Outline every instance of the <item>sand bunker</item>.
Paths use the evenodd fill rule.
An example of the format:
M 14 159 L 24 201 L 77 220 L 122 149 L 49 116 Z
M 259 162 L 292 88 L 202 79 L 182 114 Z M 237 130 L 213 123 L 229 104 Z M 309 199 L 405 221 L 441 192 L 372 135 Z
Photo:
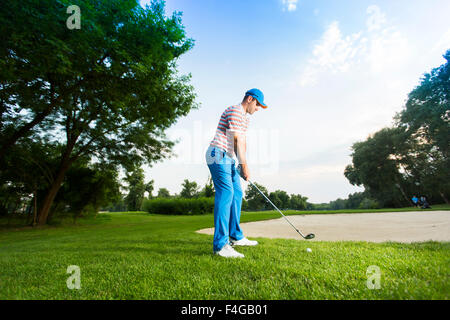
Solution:
M 417 212 L 362 213 L 358 214 L 321 214 L 297 216 L 287 216 L 290 221 L 305 234 L 314 232 L 316 239 L 307 241 L 358 241 L 381 242 L 390 241 L 410 243 L 433 240 L 438 241 L 450 241 L 450 211 L 420 211 Z M 242 223 L 241 227 L 246 237 L 253 238 L 257 237 L 276 238 L 302 239 L 288 223 L 283 217 L 276 219 L 256 222 Z M 196 232 L 213 235 L 215 228 L 207 228 Z

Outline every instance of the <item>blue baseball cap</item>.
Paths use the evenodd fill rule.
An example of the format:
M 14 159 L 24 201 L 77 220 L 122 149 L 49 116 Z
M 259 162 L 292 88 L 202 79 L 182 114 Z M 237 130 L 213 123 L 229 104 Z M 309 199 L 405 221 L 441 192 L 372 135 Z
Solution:
M 264 96 L 262 92 L 258 89 L 254 88 L 249 90 L 245 93 L 246 96 L 249 95 L 256 99 L 263 108 L 267 108 L 268 107 L 264 102 Z

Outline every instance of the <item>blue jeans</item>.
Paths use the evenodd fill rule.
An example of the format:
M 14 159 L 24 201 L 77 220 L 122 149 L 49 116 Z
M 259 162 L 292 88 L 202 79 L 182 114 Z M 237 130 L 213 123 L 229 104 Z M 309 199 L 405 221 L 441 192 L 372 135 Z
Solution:
M 240 177 L 235 165 L 236 161 L 227 155 L 226 152 L 218 148 L 210 146 L 206 153 L 206 160 L 214 183 L 215 193 L 214 218 L 214 225 L 215 227 L 213 245 L 213 250 L 218 251 L 229 242 L 229 238 L 236 240 L 241 240 L 244 236 L 239 224 L 240 222 L 241 209 L 243 194 L 240 182 Z

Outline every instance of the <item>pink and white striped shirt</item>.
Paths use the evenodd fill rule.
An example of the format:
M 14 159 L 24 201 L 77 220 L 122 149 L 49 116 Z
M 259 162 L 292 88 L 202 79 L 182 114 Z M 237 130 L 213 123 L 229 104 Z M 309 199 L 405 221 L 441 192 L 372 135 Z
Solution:
M 229 156 L 233 157 L 234 151 L 234 132 L 245 135 L 249 124 L 249 119 L 246 115 L 245 111 L 241 104 L 229 107 L 222 113 L 220 118 L 214 138 L 211 142 L 209 146 L 217 147 L 227 152 Z

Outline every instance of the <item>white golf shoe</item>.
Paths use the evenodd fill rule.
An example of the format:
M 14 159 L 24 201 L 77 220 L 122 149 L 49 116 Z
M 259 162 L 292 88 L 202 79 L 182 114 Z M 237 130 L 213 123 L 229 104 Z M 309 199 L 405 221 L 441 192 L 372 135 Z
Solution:
M 259 243 L 258 242 L 254 240 L 250 240 L 245 237 L 244 238 L 239 240 L 235 240 L 231 241 L 232 246 L 255 246 Z
M 236 251 L 228 244 L 226 244 L 220 251 L 216 251 L 215 254 L 227 258 L 243 258 L 244 256 L 244 255 Z

